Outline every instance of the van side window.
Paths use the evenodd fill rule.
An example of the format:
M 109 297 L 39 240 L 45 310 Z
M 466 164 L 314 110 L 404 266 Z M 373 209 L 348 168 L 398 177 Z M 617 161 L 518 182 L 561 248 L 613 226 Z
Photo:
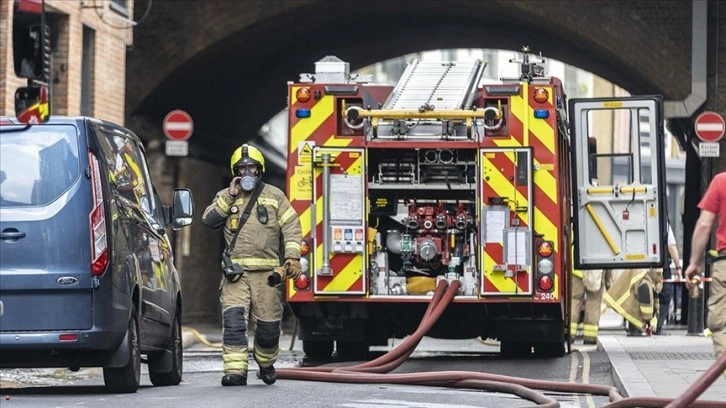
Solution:
M 149 196 L 150 192 L 144 160 L 140 150 L 134 140 L 121 134 L 111 132 L 104 129 L 99 129 L 102 136 L 99 140 L 109 167 L 109 180 L 112 186 L 121 197 L 138 204 L 141 210 L 148 214 L 152 214 L 153 208 L 151 200 Z

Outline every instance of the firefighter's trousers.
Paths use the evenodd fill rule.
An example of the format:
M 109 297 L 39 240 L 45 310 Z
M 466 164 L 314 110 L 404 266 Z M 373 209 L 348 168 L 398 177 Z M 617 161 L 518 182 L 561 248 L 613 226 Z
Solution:
M 634 269 L 625 271 L 604 295 L 604 300 L 606 304 L 626 319 L 633 328 L 642 331 L 648 323 L 653 327 L 657 325 L 658 303 L 658 295 L 662 288 L 662 270 L 658 268 Z
M 254 336 L 253 354 L 255 360 L 260 367 L 269 367 L 273 365 L 278 357 L 279 348 L 280 325 L 283 314 L 283 307 L 281 301 L 281 287 L 270 287 L 267 283 L 267 279 L 273 270 L 263 271 L 245 272 L 242 278 L 233 283 L 223 277 L 220 287 L 220 300 L 222 309 L 223 325 L 223 367 L 225 374 L 240 374 L 246 376 L 248 368 L 248 344 L 247 331 L 248 327 L 253 328 Z
M 726 352 L 726 260 L 720 260 L 713 263 L 712 270 L 712 280 L 710 286 L 710 292 L 708 302 L 708 327 L 712 333 L 715 352 L 717 356 L 722 352 Z M 726 255 L 726 251 L 721 251 L 720 255 Z
M 587 342 L 596 342 L 598 333 L 602 299 L 604 291 L 604 285 L 600 285 L 600 290 L 593 292 L 586 289 L 582 279 L 573 275 L 572 282 L 572 292 L 570 333 L 572 340 L 575 337 L 579 322 L 580 313 L 583 303 L 585 304 L 585 312 L 583 324 L 583 340 Z

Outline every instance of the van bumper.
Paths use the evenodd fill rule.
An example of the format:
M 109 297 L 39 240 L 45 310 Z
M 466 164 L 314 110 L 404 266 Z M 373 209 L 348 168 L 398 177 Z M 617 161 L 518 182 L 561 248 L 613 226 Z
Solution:
M 0 368 L 20 368 L 102 366 L 109 364 L 112 356 L 119 346 L 126 332 L 125 323 L 116 330 L 111 331 L 106 328 L 99 330 L 39 332 L 24 332 L 0 333 Z M 76 340 L 60 340 L 60 335 L 76 335 Z

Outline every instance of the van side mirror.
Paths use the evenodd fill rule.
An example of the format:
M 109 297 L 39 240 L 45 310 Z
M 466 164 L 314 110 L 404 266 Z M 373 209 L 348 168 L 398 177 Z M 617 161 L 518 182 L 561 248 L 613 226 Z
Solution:
M 191 191 L 188 189 L 174 189 L 173 202 L 171 209 L 171 213 L 170 222 L 174 231 L 192 223 L 194 209 L 194 205 Z

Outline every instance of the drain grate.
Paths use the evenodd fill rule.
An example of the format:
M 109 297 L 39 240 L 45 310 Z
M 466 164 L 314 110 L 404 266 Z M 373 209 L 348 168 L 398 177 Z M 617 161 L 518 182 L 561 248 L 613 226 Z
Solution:
M 704 352 L 691 352 L 693 353 L 685 352 L 632 352 L 628 353 L 631 360 L 714 360 L 714 357 L 712 353 Z

